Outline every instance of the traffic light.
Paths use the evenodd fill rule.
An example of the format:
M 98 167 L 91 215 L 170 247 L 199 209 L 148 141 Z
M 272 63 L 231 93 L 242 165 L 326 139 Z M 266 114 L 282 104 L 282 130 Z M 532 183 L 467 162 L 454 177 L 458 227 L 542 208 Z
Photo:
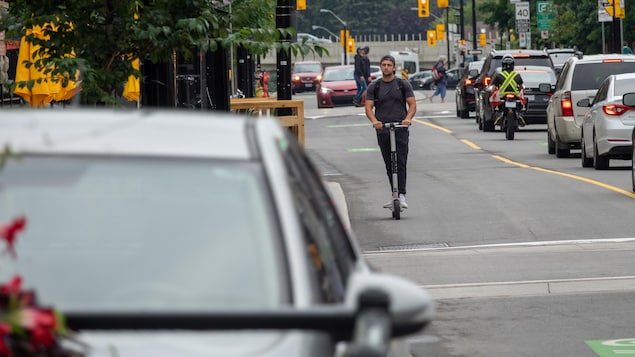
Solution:
M 356 52 L 355 49 L 355 40 L 352 38 L 348 38 L 346 46 L 346 52 L 349 54 L 353 54 Z
M 343 45 L 347 44 L 346 43 L 346 38 L 347 40 L 350 36 L 350 34 L 349 30 L 343 31 L 345 30 L 340 30 L 340 43 Z
M 437 7 L 440 8 L 447 8 L 449 6 L 448 1 L 449 0 L 437 0 Z
M 430 14 L 429 9 L 429 4 L 428 0 L 418 0 L 418 16 L 421 17 L 429 17 Z
M 436 31 L 434 30 L 428 30 L 427 33 L 427 42 L 428 46 L 436 46 Z
M 296 10 L 306 10 L 306 0 L 296 0 Z
M 486 33 L 480 33 L 479 36 L 479 43 L 480 47 L 485 47 L 487 43 Z
M 439 40 L 445 40 L 445 25 L 443 24 L 437 24 L 436 27 L 436 39 Z

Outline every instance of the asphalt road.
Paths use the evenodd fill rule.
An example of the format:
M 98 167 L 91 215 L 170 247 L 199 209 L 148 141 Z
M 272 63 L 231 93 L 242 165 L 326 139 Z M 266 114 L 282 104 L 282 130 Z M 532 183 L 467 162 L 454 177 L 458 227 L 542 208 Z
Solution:
M 581 167 L 579 153 L 574 150 L 572 158 L 559 159 L 547 154 L 545 125 L 528 126 L 517 133 L 515 141 L 507 141 L 501 132 L 479 132 L 473 119 L 456 118 L 452 90 L 444 104 L 430 104 L 424 96 L 430 92 L 417 91 L 418 110 L 411 134 L 408 174 L 408 200 L 410 207 L 399 222 L 392 220 L 389 211 L 381 207 L 391 194 L 373 132 L 361 108 L 315 109 L 314 93 L 296 97 L 305 99 L 306 148 L 330 184 L 337 189 L 354 231 L 369 262 L 381 270 L 407 277 L 428 290 L 438 304 L 438 317 L 424 334 L 408 338 L 414 356 L 612 356 L 608 352 L 595 352 L 591 347 L 606 340 L 635 338 L 632 322 L 634 317 L 635 277 L 633 261 L 635 257 L 635 194 L 631 191 L 630 161 L 611 161 L 611 170 L 599 171 Z M 634 343 L 628 341 L 606 349 L 635 350 Z

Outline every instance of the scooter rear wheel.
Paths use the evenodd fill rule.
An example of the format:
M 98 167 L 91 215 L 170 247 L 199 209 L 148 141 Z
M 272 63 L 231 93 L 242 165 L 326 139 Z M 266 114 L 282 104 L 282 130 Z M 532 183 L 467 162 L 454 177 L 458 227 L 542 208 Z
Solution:
M 395 220 L 400 220 L 400 216 L 401 208 L 400 202 L 398 199 L 394 199 L 393 202 L 393 206 L 392 215 Z

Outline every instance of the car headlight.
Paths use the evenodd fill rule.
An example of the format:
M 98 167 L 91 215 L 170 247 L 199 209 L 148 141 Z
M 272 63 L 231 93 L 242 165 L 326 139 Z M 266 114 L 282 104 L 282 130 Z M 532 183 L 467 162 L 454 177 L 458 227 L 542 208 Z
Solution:
M 293 77 L 293 80 L 298 81 L 300 81 L 300 76 L 297 75 Z
M 333 90 L 329 88 L 325 87 L 321 87 L 320 89 L 320 93 L 323 94 L 327 94 L 333 92 Z

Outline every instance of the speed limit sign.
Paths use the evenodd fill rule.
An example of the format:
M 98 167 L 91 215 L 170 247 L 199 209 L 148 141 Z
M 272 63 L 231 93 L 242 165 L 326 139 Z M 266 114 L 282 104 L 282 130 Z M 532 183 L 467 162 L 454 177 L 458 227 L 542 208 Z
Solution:
M 515 3 L 515 20 L 518 21 L 525 21 L 529 22 L 530 18 L 530 11 L 529 2 L 517 2 L 519 3 Z

